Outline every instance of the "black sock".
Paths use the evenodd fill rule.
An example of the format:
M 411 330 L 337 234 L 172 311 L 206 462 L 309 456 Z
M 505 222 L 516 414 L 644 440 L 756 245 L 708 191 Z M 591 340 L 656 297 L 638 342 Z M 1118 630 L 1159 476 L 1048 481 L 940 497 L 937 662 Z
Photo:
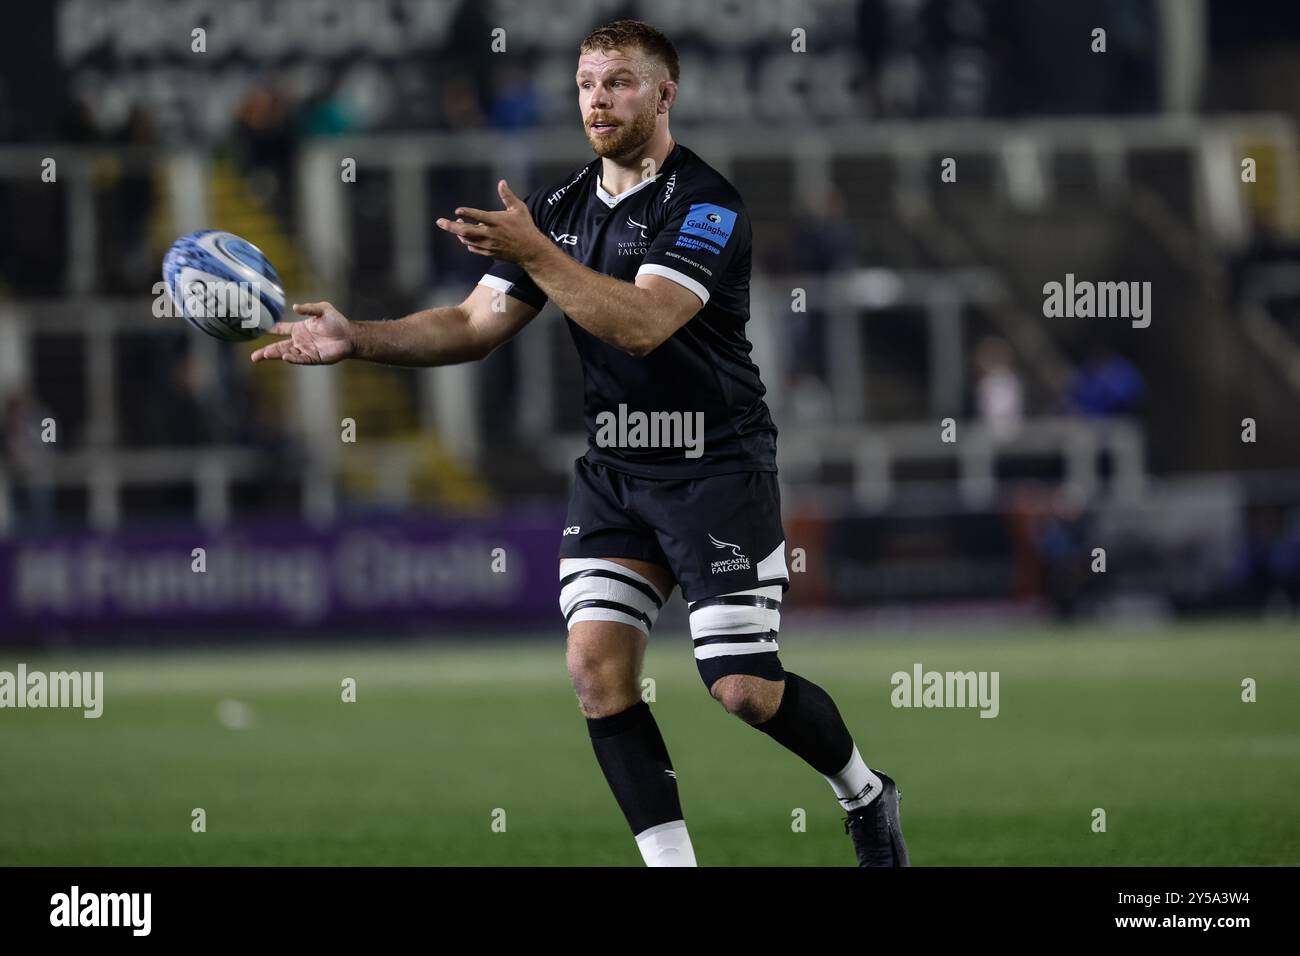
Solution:
M 605 718 L 586 719 L 597 759 L 608 783 L 631 828 L 634 835 L 656 825 L 683 819 L 675 776 L 666 746 L 647 703 L 639 700 L 634 706 Z
M 853 740 L 832 698 L 819 686 L 787 670 L 782 700 L 774 715 L 768 720 L 754 726 L 803 759 L 821 774 L 828 776 L 839 773 L 849 762 L 853 754 Z

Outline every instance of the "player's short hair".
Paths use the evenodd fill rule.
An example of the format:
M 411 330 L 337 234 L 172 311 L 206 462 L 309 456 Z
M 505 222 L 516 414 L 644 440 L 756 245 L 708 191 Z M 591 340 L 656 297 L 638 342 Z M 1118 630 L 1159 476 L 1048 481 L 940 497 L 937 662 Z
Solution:
M 666 67 L 673 83 L 679 80 L 679 61 L 676 49 L 665 35 L 650 25 L 641 21 L 626 19 L 611 22 L 596 28 L 586 36 L 580 45 L 580 53 L 639 47 L 644 53 L 660 60 Z

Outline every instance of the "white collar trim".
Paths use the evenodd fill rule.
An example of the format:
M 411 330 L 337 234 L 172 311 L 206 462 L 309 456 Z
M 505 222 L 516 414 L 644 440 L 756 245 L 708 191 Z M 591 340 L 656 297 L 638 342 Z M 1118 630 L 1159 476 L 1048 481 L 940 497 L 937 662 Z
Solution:
M 616 196 L 609 194 L 603 187 L 598 176 L 596 180 L 596 196 L 609 207 L 613 208 L 622 200 L 659 179 L 662 175 L 662 172 L 652 177 L 645 179 Z

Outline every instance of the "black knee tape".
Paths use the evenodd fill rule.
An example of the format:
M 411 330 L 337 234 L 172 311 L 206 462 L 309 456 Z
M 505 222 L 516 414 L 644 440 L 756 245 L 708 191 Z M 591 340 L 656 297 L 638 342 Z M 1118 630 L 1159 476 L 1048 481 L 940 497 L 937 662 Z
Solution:
M 696 660 L 698 671 L 707 688 L 711 689 L 714 683 L 722 677 L 734 675 L 750 675 L 773 681 L 782 681 L 785 677 L 785 672 L 776 651 L 759 653 L 721 656 Z

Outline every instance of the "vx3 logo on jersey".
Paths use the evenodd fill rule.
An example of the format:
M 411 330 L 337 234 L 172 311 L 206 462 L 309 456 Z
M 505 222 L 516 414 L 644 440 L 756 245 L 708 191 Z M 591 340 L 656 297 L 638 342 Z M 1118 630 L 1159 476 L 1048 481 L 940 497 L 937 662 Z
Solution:
M 718 574 L 736 571 L 749 570 L 750 564 L 748 557 L 743 553 L 738 545 L 720 540 L 708 532 L 709 538 L 713 546 L 720 550 L 730 549 L 733 556 L 711 563 L 711 574 Z
M 553 240 L 559 244 L 566 245 L 576 246 L 578 239 L 577 235 L 566 233 L 558 234 L 553 231 L 550 234 Z

